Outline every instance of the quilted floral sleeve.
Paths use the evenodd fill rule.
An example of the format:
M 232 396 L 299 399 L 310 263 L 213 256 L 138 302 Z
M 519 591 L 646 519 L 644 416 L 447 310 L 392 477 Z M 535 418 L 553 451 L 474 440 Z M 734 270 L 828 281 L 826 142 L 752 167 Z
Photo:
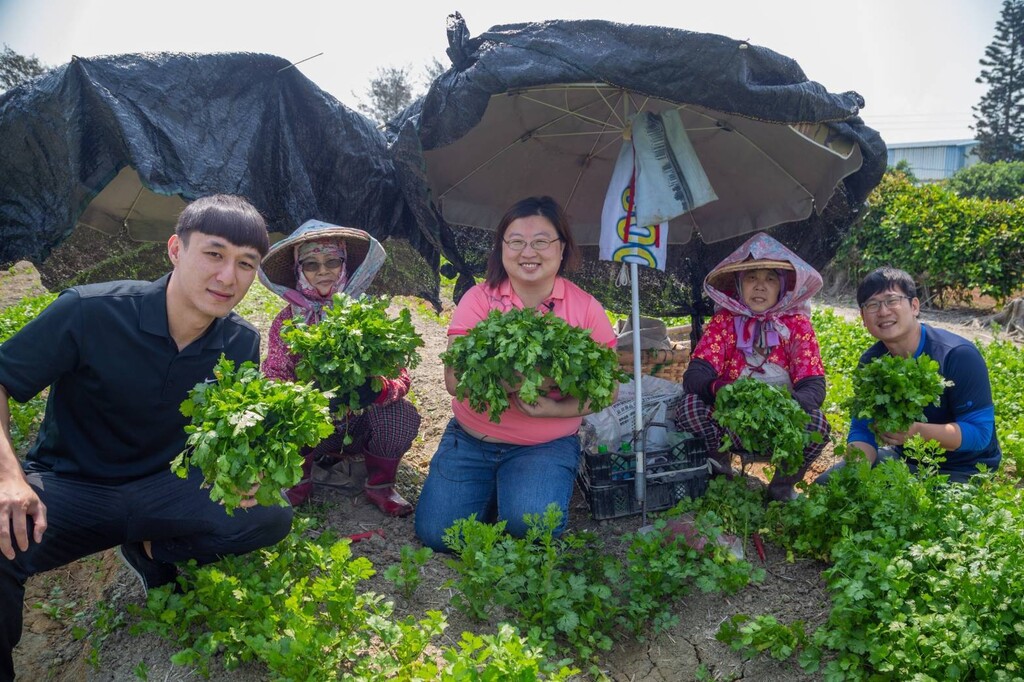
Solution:
M 290 353 L 287 346 L 281 338 L 281 330 L 283 321 L 291 315 L 291 306 L 286 306 L 272 322 L 268 335 L 268 354 L 262 365 L 262 371 L 266 378 L 283 381 L 296 381 L 295 369 L 296 357 Z
M 407 395 L 411 386 L 411 377 L 406 368 L 402 368 L 397 378 L 392 379 L 380 377 L 383 387 L 381 393 L 375 400 L 373 404 L 383 406 L 393 404 Z
M 804 315 L 787 316 L 784 321 L 791 334 L 787 346 L 789 353 L 789 372 L 793 384 L 807 377 L 825 375 L 819 344 L 809 318 Z
M 692 354 L 693 358 L 699 358 L 709 363 L 714 369 L 718 376 L 723 376 L 728 365 L 731 350 L 735 347 L 736 342 L 731 313 L 720 311 L 712 317 Z

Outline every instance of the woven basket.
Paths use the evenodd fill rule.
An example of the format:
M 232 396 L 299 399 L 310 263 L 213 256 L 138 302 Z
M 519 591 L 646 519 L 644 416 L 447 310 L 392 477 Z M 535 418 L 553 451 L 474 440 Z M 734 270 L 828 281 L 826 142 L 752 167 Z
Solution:
M 648 374 L 680 384 L 689 361 L 690 351 L 688 344 L 679 343 L 671 350 L 658 350 L 654 349 L 641 351 L 641 374 Z M 618 351 L 619 366 L 625 371 L 632 374 L 634 367 L 634 357 L 632 351 Z

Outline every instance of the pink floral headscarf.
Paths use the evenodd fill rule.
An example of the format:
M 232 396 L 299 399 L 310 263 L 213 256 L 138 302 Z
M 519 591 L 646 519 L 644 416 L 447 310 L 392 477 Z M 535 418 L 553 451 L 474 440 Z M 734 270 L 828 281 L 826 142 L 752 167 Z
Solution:
M 294 264 L 296 279 L 296 290 L 285 293 L 285 297 L 292 306 L 294 315 L 303 317 L 307 324 L 315 324 L 322 320 L 324 306 L 329 305 L 335 293 L 344 290 L 348 280 L 346 264 L 347 251 L 344 241 L 339 239 L 317 241 L 313 240 L 300 243 L 294 250 Z M 301 261 L 312 255 L 322 255 L 327 258 L 337 258 L 344 261 L 339 275 L 326 296 L 320 294 L 316 287 L 309 282 L 301 268 Z
M 779 316 L 797 314 L 810 315 L 810 299 L 822 288 L 822 278 L 816 270 L 784 245 L 765 233 L 757 233 L 717 265 L 705 278 L 704 291 L 716 305 L 716 310 L 724 308 L 733 314 L 738 347 L 749 354 L 756 345 L 768 351 L 789 337 L 789 329 L 778 321 Z M 731 290 L 727 288 L 719 289 L 711 284 L 720 268 L 748 260 L 768 260 L 785 261 L 793 265 L 794 271 L 780 270 L 780 290 L 778 302 L 766 311 L 754 314 L 743 301 L 738 284 L 743 271 L 728 280 L 733 286 Z

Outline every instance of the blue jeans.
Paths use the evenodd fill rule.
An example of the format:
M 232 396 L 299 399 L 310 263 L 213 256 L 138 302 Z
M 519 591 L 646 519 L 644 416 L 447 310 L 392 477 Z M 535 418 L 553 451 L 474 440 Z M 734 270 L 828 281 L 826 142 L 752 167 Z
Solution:
M 31 463 L 25 463 L 25 471 L 29 482 L 46 506 L 47 527 L 41 543 L 32 542 L 32 523 L 29 519 L 30 548 L 24 552 L 17 549 L 14 561 L 0 556 L 0 681 L 12 680 L 14 675 L 11 654 L 21 635 L 25 580 L 31 576 L 124 543 L 151 541 L 153 558 L 170 564 L 195 558 L 202 565 L 227 555 L 243 554 L 276 543 L 289 533 L 293 510 L 289 507 L 257 507 L 235 511 L 234 516 L 228 516 L 221 505 L 210 499 L 209 490 L 201 488 L 202 474 L 196 469 L 190 470 L 188 479 L 182 480 L 168 468 L 145 478 L 117 483 L 89 480 L 57 474 Z
M 484 522 L 507 521 L 506 530 L 515 537 L 524 537 L 527 528 L 523 520 L 524 514 L 540 514 L 553 502 L 563 511 L 562 522 L 556 532 L 564 530 L 580 456 L 579 439 L 575 434 L 537 445 L 524 446 L 482 441 L 469 435 L 452 419 L 446 428 L 433 459 L 416 507 L 415 526 L 417 536 L 426 545 L 437 551 L 448 551 L 442 540 L 444 533 L 457 520 L 476 514 L 477 519 Z
M 939 468 L 937 474 L 948 476 L 948 482 L 957 483 L 968 483 L 973 475 L 962 471 Z M 903 459 L 896 450 L 890 447 L 882 447 L 877 449 L 877 456 L 871 468 L 878 466 L 881 462 L 894 459 L 899 460 Z M 823 472 L 814 480 L 814 484 L 826 485 L 833 472 L 845 466 L 846 463 L 844 459 Z M 911 471 L 917 473 L 917 463 L 903 460 Z

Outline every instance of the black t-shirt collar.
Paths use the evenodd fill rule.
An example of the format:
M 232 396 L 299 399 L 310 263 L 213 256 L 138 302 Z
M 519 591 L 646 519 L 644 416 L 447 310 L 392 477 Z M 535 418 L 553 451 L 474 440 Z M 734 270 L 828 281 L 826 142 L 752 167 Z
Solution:
M 167 288 L 172 272 L 151 283 L 145 288 L 140 309 L 140 329 L 144 332 L 164 337 L 173 342 L 169 330 L 167 315 L 167 304 L 166 300 Z M 224 348 L 225 343 L 224 334 L 224 318 L 216 318 L 201 337 L 188 346 L 185 350 L 191 353 L 206 349 Z

